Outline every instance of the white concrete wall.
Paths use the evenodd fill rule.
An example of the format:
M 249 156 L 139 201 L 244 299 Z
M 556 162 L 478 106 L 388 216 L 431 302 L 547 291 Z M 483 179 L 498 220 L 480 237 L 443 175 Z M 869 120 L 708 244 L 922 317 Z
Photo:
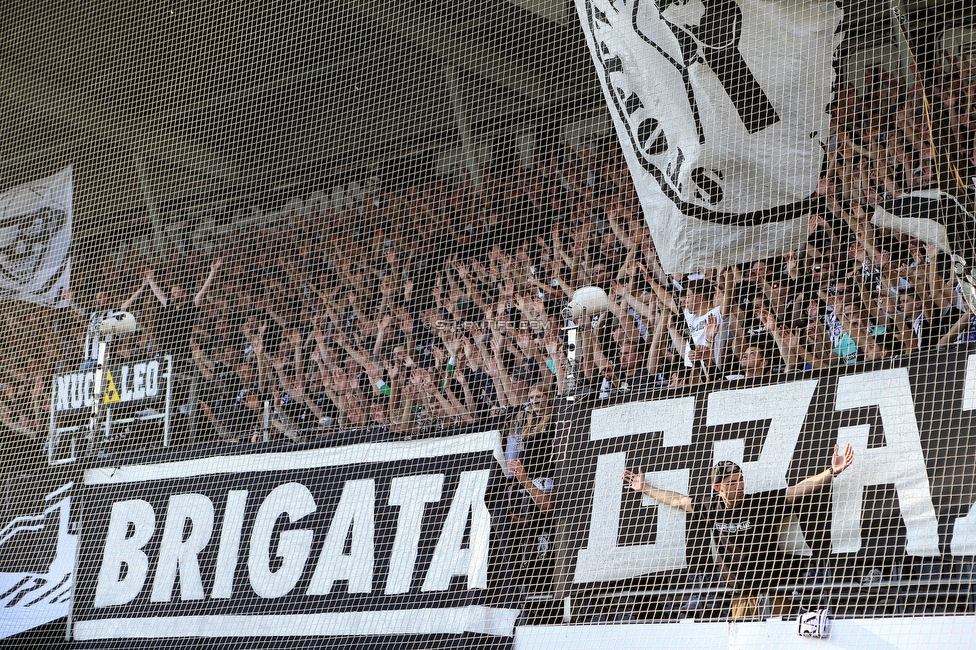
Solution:
M 766 650 L 774 649 L 810 650 L 944 650 L 976 648 L 976 615 L 949 617 L 862 619 L 834 620 L 828 639 L 811 639 L 797 636 L 797 622 L 774 619 L 753 623 L 689 622 L 650 624 L 573 625 L 522 627 L 516 629 L 515 650 Z

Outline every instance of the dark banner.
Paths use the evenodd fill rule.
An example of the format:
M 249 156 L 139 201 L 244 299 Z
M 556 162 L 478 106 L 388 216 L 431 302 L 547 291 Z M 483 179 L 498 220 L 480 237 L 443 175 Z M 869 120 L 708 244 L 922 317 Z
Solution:
M 168 452 L 83 467 L 77 464 L 5 479 L 3 532 L 0 536 L 0 626 L 10 642 L 45 629 L 43 642 L 62 646 L 70 606 L 72 646 L 97 647 L 187 646 L 206 638 L 218 648 L 270 644 L 283 648 L 405 644 L 437 648 L 476 644 L 509 645 L 519 611 L 518 599 L 500 586 L 512 555 L 503 514 L 491 510 L 503 483 L 499 430 L 441 438 L 305 447 L 251 447 Z M 933 562 L 976 555 L 976 520 L 968 513 L 976 497 L 976 443 L 970 434 L 976 403 L 976 355 L 959 350 L 872 367 L 806 374 L 784 383 L 759 380 L 714 384 L 621 399 L 562 404 L 553 418 L 557 508 L 555 521 L 556 591 L 623 590 L 701 571 L 711 563 L 710 532 L 695 515 L 661 505 L 623 485 L 624 470 L 641 472 L 655 486 L 703 498 L 711 494 L 708 473 L 716 461 L 729 458 L 742 465 L 747 493 L 785 487 L 827 468 L 834 443 L 854 445 L 856 462 L 831 487 L 801 501 L 782 531 L 779 546 L 799 566 L 889 567 L 905 561 Z
M 155 647 L 182 646 L 203 637 L 231 645 L 274 642 L 276 647 L 380 645 L 421 642 L 432 647 L 472 642 L 510 644 L 518 608 L 489 582 L 489 560 L 498 546 L 485 496 L 500 475 L 498 430 L 444 438 L 234 455 L 209 455 L 149 464 L 124 464 L 86 469 L 81 489 L 85 505 L 72 624 L 72 638 L 93 646 L 140 647 L 153 638 Z
M 733 460 L 743 467 L 746 494 L 787 487 L 828 468 L 834 444 L 854 446 L 855 462 L 832 486 L 802 500 L 780 530 L 779 547 L 792 568 L 841 567 L 853 571 L 888 570 L 897 563 L 976 555 L 976 515 L 968 515 L 976 496 L 976 440 L 971 435 L 976 407 L 976 355 L 958 350 L 846 372 L 840 369 L 796 376 L 795 380 L 777 383 L 761 380 L 731 382 L 667 391 L 650 397 L 583 403 L 568 408 L 561 418 L 566 437 L 557 486 L 560 522 L 558 583 L 571 592 L 632 587 L 667 582 L 684 573 L 707 572 L 712 559 L 711 532 L 699 516 L 661 504 L 623 484 L 624 470 L 643 473 L 649 484 L 704 500 L 716 498 L 710 484 L 710 468 L 719 460 Z
M 11 474 L 4 478 L 3 505 L 0 527 L 0 640 L 16 636 L 60 620 L 60 630 L 56 624 L 53 631 L 40 636 L 65 639 L 64 623 L 70 611 L 70 601 L 77 545 L 77 514 L 72 512 L 75 469 L 56 468 L 26 475 Z

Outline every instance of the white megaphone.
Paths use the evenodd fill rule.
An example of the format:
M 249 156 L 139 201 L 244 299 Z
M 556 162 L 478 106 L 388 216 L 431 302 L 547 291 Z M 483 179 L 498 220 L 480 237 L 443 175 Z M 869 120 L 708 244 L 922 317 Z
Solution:
M 575 291 L 570 302 L 562 311 L 563 319 L 578 322 L 585 316 L 596 316 L 608 311 L 608 296 L 601 288 L 594 286 L 586 286 Z
M 119 312 L 103 320 L 99 326 L 101 334 L 107 336 L 107 335 L 122 336 L 135 334 L 137 330 L 137 324 L 134 315 L 128 312 Z

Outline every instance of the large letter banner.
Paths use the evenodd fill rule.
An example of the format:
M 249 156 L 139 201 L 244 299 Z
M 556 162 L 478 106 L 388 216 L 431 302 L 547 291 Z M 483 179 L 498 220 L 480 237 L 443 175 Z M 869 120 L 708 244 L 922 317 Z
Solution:
M 916 358 L 878 364 L 856 373 L 830 371 L 801 375 L 787 382 L 730 382 L 581 406 L 558 481 L 561 526 L 560 579 L 568 592 L 623 589 L 715 586 L 713 593 L 722 591 L 714 559 L 714 526 L 704 514 L 717 496 L 709 483 L 712 465 L 730 459 L 741 466 L 746 494 L 786 488 L 829 468 L 834 445 L 853 445 L 855 463 L 828 487 L 798 501 L 781 521 L 776 556 L 767 558 L 783 585 L 835 578 L 859 581 L 872 574 L 888 576 L 906 566 L 942 563 L 976 554 L 976 466 L 970 443 L 976 399 L 976 355 L 955 351 Z M 697 506 L 691 513 L 632 490 L 622 478 L 626 470 L 643 474 L 648 485 L 691 496 Z M 685 597 L 674 606 L 701 607 L 707 600 Z
M 142 647 L 147 639 L 171 640 L 174 647 L 194 638 L 224 639 L 229 646 L 248 640 L 281 648 L 357 646 L 423 642 L 426 648 L 470 644 L 509 646 L 519 611 L 489 581 L 489 561 L 497 545 L 485 496 L 491 482 L 500 477 L 498 431 L 489 431 L 436 439 L 387 442 L 275 452 L 189 458 L 159 463 L 90 468 L 84 475 L 85 514 L 72 625 L 73 639 L 95 646 L 114 639 L 113 647 Z

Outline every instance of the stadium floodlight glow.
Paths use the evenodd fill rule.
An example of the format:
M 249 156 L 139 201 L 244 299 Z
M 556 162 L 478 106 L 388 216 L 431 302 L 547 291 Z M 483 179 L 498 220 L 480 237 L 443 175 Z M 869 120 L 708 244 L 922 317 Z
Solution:
M 562 311 L 562 318 L 567 321 L 566 331 L 567 335 L 566 342 L 567 359 L 566 396 L 567 401 L 575 400 L 577 369 L 578 365 L 577 354 L 577 336 L 580 323 L 587 318 L 601 315 L 608 311 L 608 297 L 604 290 L 595 286 L 586 286 L 575 291 L 570 302 Z

